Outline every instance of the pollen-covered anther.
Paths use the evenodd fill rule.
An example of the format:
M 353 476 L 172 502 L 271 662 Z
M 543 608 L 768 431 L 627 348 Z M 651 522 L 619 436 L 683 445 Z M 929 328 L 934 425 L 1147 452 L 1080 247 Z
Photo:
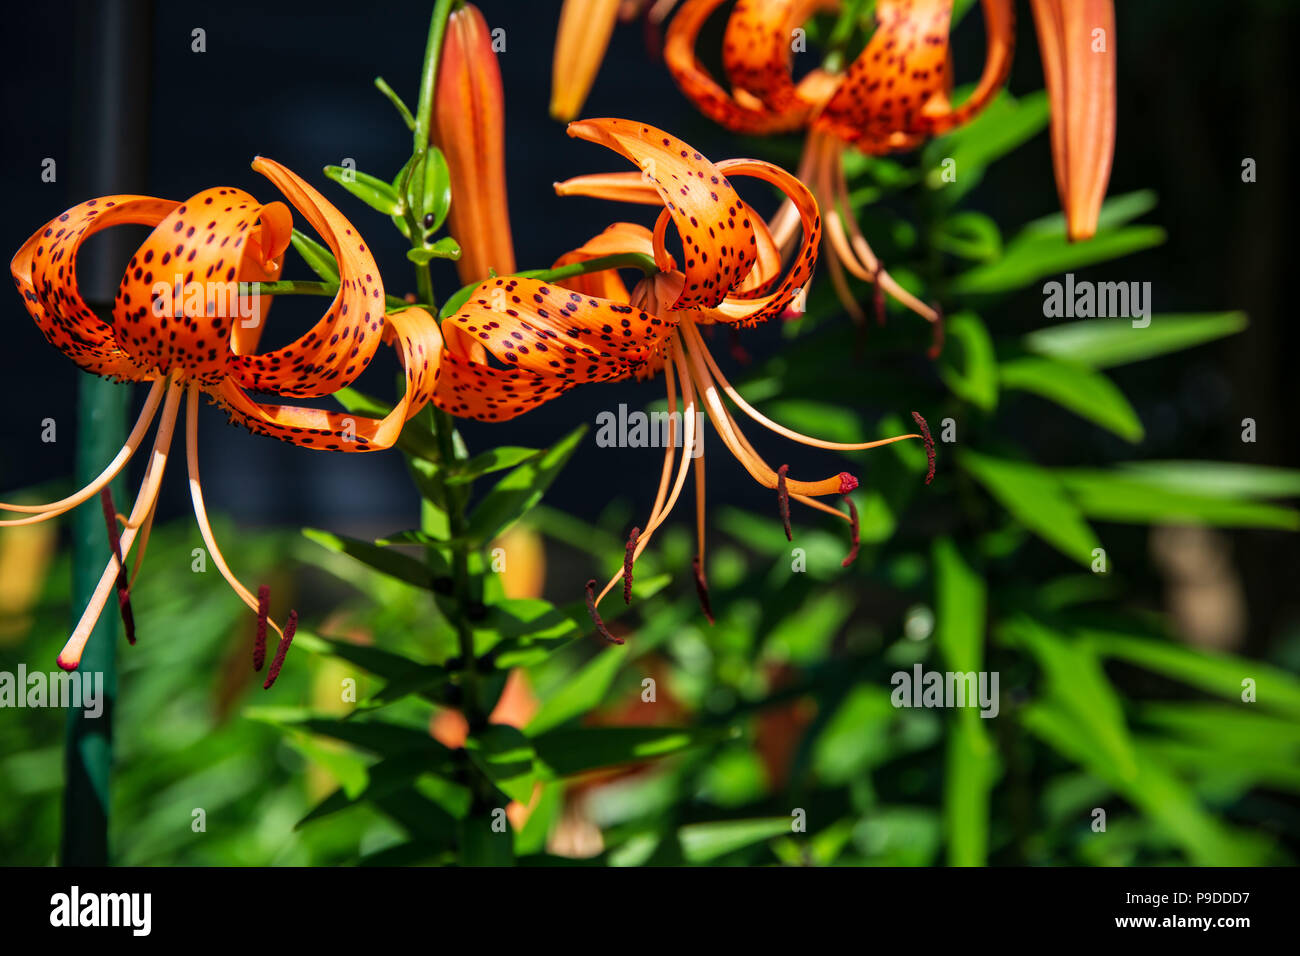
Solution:
M 692 562 L 697 595 L 701 608 L 710 626 L 715 623 L 707 582 L 700 557 L 697 555 Z
M 615 636 L 610 632 L 600 616 L 596 606 L 595 588 L 596 582 L 594 578 L 586 583 L 586 601 L 588 610 L 599 634 L 609 642 L 621 645 L 625 643 L 623 639 Z
M 851 529 L 851 547 L 849 552 L 842 562 L 842 567 L 846 568 L 853 564 L 859 554 L 860 540 L 860 527 L 858 513 L 852 498 L 847 495 L 843 498 L 848 506 Z
M 633 579 L 633 569 L 637 546 L 641 532 L 640 527 L 634 527 L 630 533 L 626 545 L 623 573 L 623 593 L 625 604 L 630 604 Z
M 282 636 L 274 658 L 269 668 L 268 676 L 263 685 L 264 689 L 270 689 L 279 675 L 298 624 L 298 616 L 296 610 L 291 610 L 285 623 Z
M 100 496 L 105 519 L 109 543 L 118 564 L 118 571 L 116 581 L 119 609 L 128 641 L 131 645 L 135 644 L 135 625 L 132 607 L 130 603 L 129 582 L 123 559 L 121 544 L 117 524 L 117 515 L 110 488 L 106 485 L 101 491 Z
M 267 646 L 267 634 L 270 600 L 270 590 L 268 585 L 261 585 L 258 590 L 258 611 L 257 626 L 253 656 L 253 666 L 255 671 L 260 672 L 264 666 Z
M 913 410 L 912 415 L 920 430 L 925 444 L 928 463 L 928 468 L 925 482 L 927 485 L 931 483 L 935 474 L 935 462 L 936 458 L 934 442 L 926 420 L 918 413 Z
M 787 486 L 787 476 L 789 468 L 788 464 L 782 464 L 777 471 L 777 482 L 778 508 L 787 540 L 792 542 L 792 532 L 790 514 L 789 492 Z

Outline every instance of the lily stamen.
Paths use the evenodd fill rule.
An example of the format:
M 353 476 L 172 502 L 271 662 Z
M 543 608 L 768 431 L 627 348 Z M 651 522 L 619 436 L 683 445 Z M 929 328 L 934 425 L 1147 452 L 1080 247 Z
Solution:
M 634 527 L 630 533 L 626 544 L 623 573 L 623 593 L 625 604 L 630 604 L 631 593 L 633 580 L 633 566 L 635 558 L 634 552 L 640 535 L 639 527 Z
M 608 641 L 615 644 L 625 644 L 624 640 L 613 635 L 606 626 L 597 609 L 598 600 L 594 593 L 595 579 L 590 579 L 586 585 L 586 600 L 587 608 L 599 634 Z
M 116 583 L 120 613 L 128 643 L 135 645 L 135 629 L 133 612 L 130 602 L 130 586 L 125 570 L 118 528 L 118 517 L 114 504 L 110 488 L 105 486 L 100 493 L 110 548 L 119 565 Z
M 783 528 L 788 541 L 792 541 L 792 532 L 790 516 L 789 497 L 787 486 L 787 475 L 789 468 L 788 464 L 783 464 L 777 469 L 778 481 L 777 485 L 778 507 L 779 514 L 782 520 Z
M 186 419 L 186 448 L 189 484 L 194 512 L 201 536 L 219 572 L 231 588 L 249 609 L 260 615 L 260 602 L 232 573 L 215 539 L 207 513 L 202 492 L 198 458 L 198 424 L 199 390 L 192 387 L 189 392 Z M 283 639 L 283 632 L 273 619 L 268 617 L 269 626 Z
M 296 610 L 290 610 L 284 630 L 277 648 L 277 651 L 268 671 L 268 675 L 262 689 L 270 689 L 278 677 L 283 665 L 298 624 L 298 616 Z
M 146 515 L 155 505 L 166 466 L 169 447 L 175 428 L 183 386 L 172 382 L 168 389 L 148 466 L 126 527 L 119 540 L 120 559 L 117 553 L 111 557 L 76 627 L 57 658 L 58 666 L 65 670 L 76 670 L 86 644 L 106 605 L 109 592 L 117 581 L 122 562 L 131 552 L 141 523 Z
M 130 461 L 139 447 L 153 422 L 167 385 L 162 379 L 157 379 L 151 387 L 142 410 L 126 442 L 110 464 L 91 482 L 75 494 L 56 502 L 40 505 L 28 505 L 0 503 L 0 510 L 30 514 L 35 517 L 20 519 L 0 520 L 0 527 L 10 527 L 37 523 L 62 514 L 84 503 L 110 484 Z
M 260 672 L 264 666 L 267 646 L 267 627 L 269 618 L 270 596 L 269 585 L 260 585 L 258 593 L 258 614 L 253 657 L 253 667 L 256 672 Z

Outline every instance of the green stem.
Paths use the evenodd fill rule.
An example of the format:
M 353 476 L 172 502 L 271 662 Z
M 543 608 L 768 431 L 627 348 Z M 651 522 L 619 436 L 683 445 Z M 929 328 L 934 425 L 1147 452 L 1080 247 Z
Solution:
M 457 630 L 462 668 L 462 709 L 471 728 L 476 730 L 485 717 L 479 693 L 476 655 L 473 643 L 473 631 L 468 614 L 473 598 L 470 589 L 467 532 L 467 523 L 464 507 L 467 499 L 468 485 L 448 485 L 444 483 L 449 535 L 452 541 L 452 568 L 455 604 L 457 612 L 454 624 Z M 444 465 L 460 460 L 455 443 L 455 426 L 450 414 L 435 407 L 434 414 L 435 431 Z
M 322 281 L 282 280 L 283 281 L 250 283 L 249 294 L 260 296 L 297 295 L 334 296 L 338 294 L 340 284 Z M 386 295 L 386 309 L 390 311 L 399 310 L 407 307 L 409 303 L 396 296 Z
M 66 866 L 103 866 L 108 864 L 109 783 L 112 761 L 112 723 L 117 692 L 116 646 L 119 630 L 117 611 L 112 606 L 102 614 L 85 647 L 78 672 L 84 686 L 95 686 L 102 679 L 101 713 L 93 718 L 76 706 L 69 707 L 67 724 L 66 777 L 61 861 Z M 112 382 L 87 375 L 79 377 L 75 474 L 78 486 L 90 483 L 125 442 L 128 390 Z M 96 502 L 77 510 L 73 518 L 73 576 L 72 597 L 74 621 L 90 601 L 110 552 L 104 517 Z

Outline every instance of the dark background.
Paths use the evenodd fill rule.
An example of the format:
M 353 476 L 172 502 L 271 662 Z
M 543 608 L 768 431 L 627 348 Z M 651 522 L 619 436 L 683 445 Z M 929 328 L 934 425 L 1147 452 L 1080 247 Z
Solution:
M 1169 229 L 1167 246 L 1106 267 L 1109 279 L 1152 281 L 1157 313 L 1244 308 L 1252 317 L 1248 332 L 1193 352 L 1120 370 L 1116 376 L 1148 428 L 1136 457 L 1215 458 L 1297 467 L 1297 400 L 1291 368 L 1298 337 L 1289 312 L 1292 89 L 1296 8 L 1293 3 L 1216 0 L 1161 3 L 1118 3 L 1120 122 L 1112 194 L 1154 187 L 1161 203 L 1148 219 Z M 152 42 L 154 79 L 150 113 L 149 193 L 180 200 L 210 185 L 240 186 L 267 202 L 277 195 L 247 164 L 258 153 L 282 161 L 314 183 L 362 229 L 384 268 L 389 291 L 400 295 L 413 287 L 402 240 L 386 221 L 324 179 L 319 167 L 351 157 L 360 169 L 389 179 L 410 152 L 409 133 L 371 81 L 381 74 L 413 105 L 430 3 L 219 2 L 158 2 Z M 488 22 L 506 29 L 507 50 L 500 57 L 506 91 L 511 214 L 520 268 L 543 267 L 618 217 L 647 221 L 645 210 L 553 196 L 551 183 L 579 173 L 621 169 L 619 157 L 568 137 L 548 115 L 551 58 L 559 2 L 480 0 Z M 340 530 L 383 532 L 415 524 L 417 505 L 397 454 L 325 456 L 223 427 L 223 416 L 213 409 L 202 418 L 202 453 L 209 505 L 249 525 L 316 524 Z M 68 191 L 73 145 L 76 3 L 46 2 L 6 10 L 3 179 L 6 189 L 0 248 L 14 251 L 39 225 L 84 197 Z M 71 474 L 76 368 L 44 343 L 15 294 L 2 309 L 6 333 L 0 341 L 1 487 L 6 490 Z M 621 25 L 584 113 L 635 118 L 672 130 L 715 159 L 744 154 L 793 158 L 798 141 L 744 143 L 698 116 L 647 52 L 640 24 Z M 618 494 L 648 504 L 659 469 L 644 450 L 601 449 L 589 438 L 548 501 L 590 518 Z M 1020 223 L 1058 208 L 1045 133 L 993 168 L 973 200 L 1012 233 Z M 1245 581 L 1253 623 L 1271 630 L 1296 613 L 1292 582 L 1300 560 L 1291 535 L 1234 534 L 1235 561 Z M 599 410 L 661 396 L 660 385 L 579 389 L 511 424 L 464 426 L 469 445 L 548 443 Z M 1035 404 L 1021 434 L 1044 463 L 1086 464 L 1102 453 L 1103 444 L 1059 427 L 1061 412 Z M 1042 87 L 1041 72 L 1027 4 L 1020 4 L 1019 47 L 1010 89 L 1020 94 Z M 269 345 L 286 342 L 314 320 L 320 300 L 280 298 Z M 761 494 L 732 463 L 714 454 L 709 470 L 714 499 L 750 501 Z M 1041 325 L 1040 295 L 1034 290 L 986 319 L 996 333 Z M 977 75 L 984 45 L 976 13 L 959 30 L 954 51 L 960 80 Z M 189 510 L 185 483 L 174 473 L 163 491 L 163 515 Z M 780 346 L 777 329 L 751 332 L 745 346 L 760 359 Z M 436 291 L 444 298 L 459 285 L 450 266 L 435 272 Z M 58 421 L 59 441 L 40 443 L 40 421 L 50 416 Z M 363 389 L 387 392 L 383 367 L 362 378 Z M 61 175 L 53 185 L 39 178 L 44 158 L 55 158 Z M 1239 441 L 1244 416 L 1259 423 L 1256 444 Z M 1258 161 L 1258 182 L 1241 183 L 1242 158 Z M 205 29 L 207 52 L 191 53 L 191 30 Z M 289 277 L 311 277 L 298 263 Z

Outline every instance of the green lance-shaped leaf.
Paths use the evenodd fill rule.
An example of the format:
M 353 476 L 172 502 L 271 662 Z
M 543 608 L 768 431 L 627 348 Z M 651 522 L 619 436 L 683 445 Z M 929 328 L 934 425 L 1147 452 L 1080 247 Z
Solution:
M 952 281 L 951 292 L 955 295 L 997 294 L 1021 289 L 1044 277 L 1055 275 L 1129 255 L 1162 244 L 1166 237 L 1165 231 L 1157 226 L 1136 225 L 1098 234 L 1087 242 L 1071 243 L 1063 236 L 1051 237 L 1018 235 L 1009 242 L 1001 259 L 960 274 Z
M 792 834 L 794 817 L 774 817 L 691 824 L 681 827 L 678 832 L 678 838 L 684 859 L 692 864 L 705 864 L 731 853 L 765 842 L 779 836 Z
M 575 429 L 540 456 L 529 460 L 518 466 L 501 479 L 476 507 L 469 519 L 467 537 L 479 546 L 493 540 L 541 500 L 542 496 L 578 446 L 587 428 L 583 425 Z
M 942 224 L 934 236 L 934 244 L 941 250 L 962 258 L 982 262 L 995 260 L 1002 255 L 1003 247 L 1001 234 L 995 221 L 987 215 L 965 209 L 950 216 Z
M 945 330 L 951 346 L 943 351 L 939 371 L 944 382 L 954 394 L 986 411 L 995 409 L 998 398 L 998 369 L 992 341 L 986 328 L 977 315 L 966 310 L 950 317 Z
M 1120 467 L 1124 473 L 1174 492 L 1239 499 L 1300 498 L 1300 470 L 1240 463 L 1194 460 L 1122 462 Z
M 1000 458 L 967 450 L 958 454 L 958 461 L 995 499 L 1023 525 L 1064 554 L 1086 566 L 1091 566 L 1094 550 L 1100 546 L 1095 534 L 1058 479 L 1048 470 L 1032 463 Z
M 1181 490 L 1164 482 L 1159 474 L 1146 474 L 1134 470 L 1060 469 L 1053 473 L 1084 515 L 1102 520 L 1141 524 L 1168 522 L 1187 522 L 1232 527 L 1257 527 L 1300 531 L 1300 513 L 1291 508 L 1266 502 L 1230 498 L 1221 494 L 1204 494 Z
M 530 736 L 537 736 L 593 709 L 604 699 L 619 669 L 631 651 L 631 645 L 608 646 L 545 696 L 539 709 L 525 729 Z
M 556 778 L 570 776 L 590 770 L 661 758 L 695 747 L 724 740 L 735 735 L 729 728 L 593 727 L 549 731 L 533 739 L 539 769 L 545 777 Z
M 512 800 L 527 804 L 531 799 L 535 780 L 533 744 L 516 727 L 494 724 L 470 735 L 465 744 L 465 748 L 473 762 L 493 783 L 499 790 Z
M 1146 328 L 1134 328 L 1130 323 L 1088 320 L 1055 325 L 1032 332 L 1022 340 L 1023 346 L 1030 351 L 1044 356 L 1060 358 L 1101 369 L 1125 364 L 1196 346 L 1243 330 L 1247 324 L 1246 314 L 1241 312 L 1195 314 L 1155 314 Z
M 502 446 L 479 454 L 465 461 L 454 464 L 451 472 L 446 478 L 447 484 L 460 484 L 470 482 L 484 475 L 511 468 L 533 459 L 542 454 L 542 450 L 515 446 Z
M 291 235 L 291 242 L 294 248 L 313 271 L 326 283 L 338 283 L 340 279 L 336 259 L 330 250 L 295 228 Z
M 333 165 L 324 167 L 324 175 L 336 182 L 354 196 L 378 211 L 390 216 L 398 216 L 403 208 L 401 196 L 390 184 L 378 178 L 352 168 Z
M 1001 388 L 1027 391 L 1048 399 L 1105 428 L 1130 442 L 1140 441 L 1145 433 L 1136 413 L 1120 389 L 1103 374 L 1078 363 L 1034 356 L 1029 356 L 1002 362 L 998 370 Z
M 955 711 L 951 720 L 947 752 L 947 773 L 944 783 L 944 816 L 949 864 L 956 866 L 981 866 L 986 863 L 989 833 L 989 796 L 998 771 L 997 755 L 985 722 L 977 709 L 968 706 Z M 987 596 L 984 578 L 970 565 L 951 538 L 939 538 L 933 547 L 936 593 L 936 643 L 946 665 L 953 673 L 978 673 L 984 669 L 984 644 L 986 624 Z
M 435 572 L 420 561 L 393 549 L 316 529 L 303 529 L 303 534 L 311 540 L 333 551 L 346 554 L 386 575 L 422 588 L 429 588 Z

